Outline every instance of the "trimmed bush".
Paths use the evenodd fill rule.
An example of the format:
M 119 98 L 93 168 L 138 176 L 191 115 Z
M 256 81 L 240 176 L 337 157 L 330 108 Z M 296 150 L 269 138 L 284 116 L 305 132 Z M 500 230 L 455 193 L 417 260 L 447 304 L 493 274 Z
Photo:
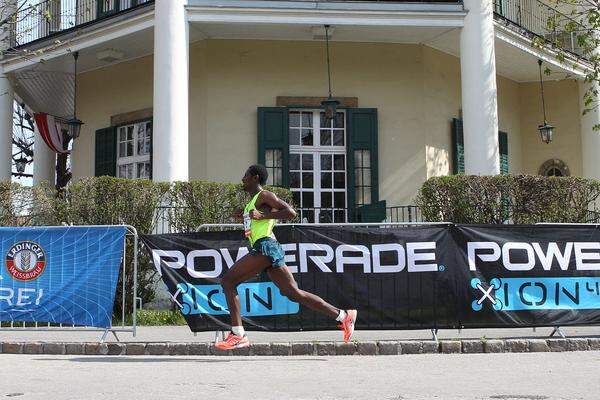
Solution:
M 550 177 L 522 175 L 477 176 L 456 175 L 431 178 L 424 183 L 420 190 L 416 202 L 421 209 L 424 220 L 432 222 L 447 222 L 473 224 L 498 224 L 502 223 L 533 224 L 540 222 L 575 223 L 597 222 L 597 213 L 593 212 L 594 205 L 600 194 L 600 181 L 574 177 Z
M 35 224 L 34 221 L 42 216 L 46 211 L 44 208 L 40 209 L 39 204 L 44 204 L 47 197 L 46 189 L 39 187 L 28 187 L 22 186 L 17 183 L 5 182 L 0 182 L 0 226 L 26 226 Z
M 132 225 L 140 235 L 152 233 L 157 223 L 163 223 L 161 216 L 166 217 L 172 231 L 191 232 L 198 230 L 200 225 L 208 223 L 224 223 L 233 222 L 232 215 L 237 208 L 242 208 L 250 197 L 244 193 L 240 184 L 217 183 L 198 181 L 169 184 L 152 182 L 148 180 L 133 180 L 108 177 L 89 177 L 72 183 L 60 193 L 47 186 L 25 187 L 15 183 L 0 183 L 0 226 L 102 225 Z M 157 273 L 146 251 L 140 251 L 138 258 L 138 295 L 144 303 L 151 302 L 155 297 L 154 287 Z M 129 243 L 126 249 L 126 310 L 131 310 L 133 281 L 133 244 Z M 115 317 L 121 316 L 122 280 L 121 275 L 117 287 L 115 307 Z M 291 191 L 283 189 L 269 188 L 286 201 L 291 201 Z
M 243 209 L 246 203 L 250 201 L 250 197 L 243 191 L 241 184 L 216 183 L 201 181 L 193 181 L 189 182 L 177 182 L 173 184 L 170 193 L 171 202 L 167 217 L 170 227 L 178 232 L 185 232 L 196 231 L 203 224 L 236 223 L 232 215 L 239 209 Z M 265 188 L 275 193 L 278 197 L 291 204 L 292 200 L 291 192 L 286 189 L 270 187 Z

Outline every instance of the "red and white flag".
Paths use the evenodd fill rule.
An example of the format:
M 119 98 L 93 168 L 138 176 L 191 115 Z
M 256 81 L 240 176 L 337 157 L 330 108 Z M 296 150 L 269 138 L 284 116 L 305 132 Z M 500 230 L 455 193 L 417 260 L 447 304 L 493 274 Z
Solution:
M 44 113 L 35 113 L 34 116 L 37 129 L 47 145 L 54 152 L 63 154 L 71 152 L 67 149 L 65 149 L 65 144 L 63 140 L 62 125 L 54 116 Z

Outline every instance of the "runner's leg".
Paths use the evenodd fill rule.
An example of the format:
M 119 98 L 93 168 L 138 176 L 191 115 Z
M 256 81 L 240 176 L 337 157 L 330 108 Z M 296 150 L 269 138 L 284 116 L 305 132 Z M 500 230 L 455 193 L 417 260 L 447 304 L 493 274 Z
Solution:
M 296 302 L 329 316 L 334 319 L 338 317 L 340 310 L 328 303 L 318 296 L 300 289 L 299 289 L 293 276 L 290 272 L 286 265 L 281 267 L 274 267 L 267 270 L 267 272 L 270 278 L 280 290 L 282 295 L 286 296 L 292 301 Z
M 268 257 L 261 255 L 255 255 L 247 254 L 239 260 L 235 262 L 231 269 L 226 273 L 221 282 L 226 298 L 227 303 L 231 318 L 231 322 L 232 326 L 242 326 L 242 321 L 240 311 L 241 307 L 237 290 L 237 286 L 257 275 L 271 265 L 271 261 Z

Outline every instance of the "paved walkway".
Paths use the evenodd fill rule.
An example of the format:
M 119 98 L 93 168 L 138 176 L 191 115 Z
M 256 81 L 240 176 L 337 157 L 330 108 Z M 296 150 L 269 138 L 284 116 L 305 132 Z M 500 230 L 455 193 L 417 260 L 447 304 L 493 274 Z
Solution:
M 137 334 L 134 338 L 130 333 L 118 333 L 119 339 L 123 342 L 144 342 L 148 343 L 159 342 L 212 342 L 215 336 L 214 332 L 201 332 L 195 336 L 187 326 L 170 326 L 152 327 L 144 326 L 138 328 Z M 438 335 L 439 339 L 481 339 L 546 338 L 552 332 L 552 328 L 538 328 L 535 332 L 532 328 L 520 329 L 472 329 L 459 331 L 455 330 L 439 330 Z M 50 342 L 96 342 L 102 336 L 101 332 L 16 331 L 0 330 L 0 342 L 27 342 L 31 341 Z M 285 342 L 342 341 L 342 331 L 320 331 L 308 332 L 248 332 L 249 336 L 253 342 Z M 353 339 L 357 341 L 419 340 L 428 340 L 432 338 L 431 332 L 427 330 L 405 331 L 377 331 L 356 331 Z M 568 338 L 582 337 L 593 338 L 600 338 L 600 325 L 591 327 L 567 327 L 561 329 Z M 108 335 L 107 341 L 116 341 L 113 335 Z
M 431 354 L 381 357 L 217 357 L 201 356 L 169 357 L 147 356 L 131 357 L 47 355 L 20 355 L 0 354 L 0 399 L 34 400 L 82 399 L 89 400 L 179 400 L 186 399 L 237 400 L 310 400 L 347 400 L 351 399 L 384 400 L 598 400 L 600 391 L 600 381 L 595 375 L 600 357 L 600 352 L 589 351 L 568 353 L 486 354 L 439 355 Z

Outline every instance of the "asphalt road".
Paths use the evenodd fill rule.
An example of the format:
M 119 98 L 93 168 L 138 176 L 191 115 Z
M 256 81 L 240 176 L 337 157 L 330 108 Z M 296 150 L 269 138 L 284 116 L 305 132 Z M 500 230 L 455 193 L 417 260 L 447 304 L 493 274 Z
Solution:
M 212 399 L 253 399 L 387 399 L 391 400 L 428 399 L 469 400 L 473 399 L 514 400 L 600 399 L 600 380 L 597 375 L 600 364 L 600 352 L 572 352 L 566 353 L 480 354 L 466 355 L 416 355 L 361 357 L 246 357 L 242 358 L 208 357 L 154 357 L 148 356 L 118 357 L 20 355 L 0 354 L 0 398 L 23 399 L 112 399 Z

